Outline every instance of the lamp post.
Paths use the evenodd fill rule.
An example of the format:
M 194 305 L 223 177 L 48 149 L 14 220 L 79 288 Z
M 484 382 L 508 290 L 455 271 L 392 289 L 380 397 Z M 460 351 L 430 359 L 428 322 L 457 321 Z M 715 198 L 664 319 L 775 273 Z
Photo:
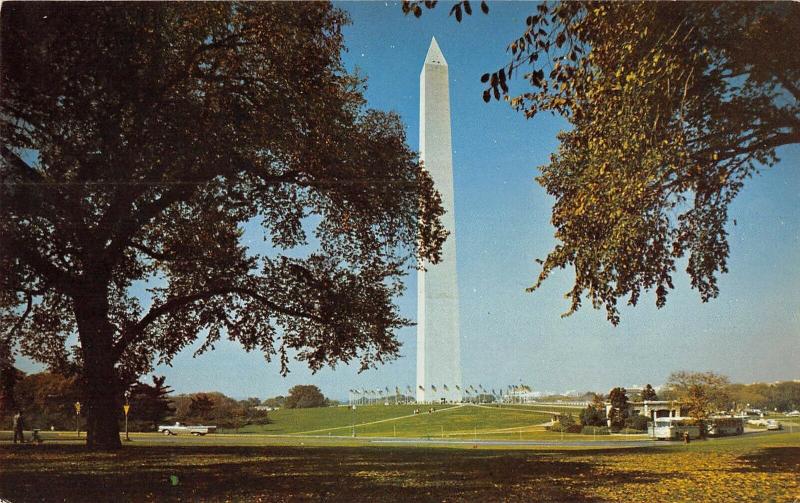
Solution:
M 352 435 L 353 439 L 356 435 L 355 434 L 355 413 L 356 407 L 354 404 L 351 408 L 352 412 L 351 417 L 352 431 Z
M 74 406 L 76 414 L 76 434 L 80 439 L 79 426 L 79 416 L 81 408 L 81 403 L 78 401 L 74 402 Z
M 129 437 L 128 422 L 128 413 L 130 409 L 129 399 L 130 397 L 130 390 L 126 390 L 124 394 L 125 398 L 125 403 L 123 407 L 125 418 L 125 440 L 129 442 L 131 441 Z

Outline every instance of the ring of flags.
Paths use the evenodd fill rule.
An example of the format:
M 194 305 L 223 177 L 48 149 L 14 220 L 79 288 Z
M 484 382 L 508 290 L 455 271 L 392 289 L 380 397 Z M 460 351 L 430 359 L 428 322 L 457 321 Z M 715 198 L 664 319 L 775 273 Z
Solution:
M 489 390 L 481 384 L 462 385 L 458 384 L 452 386 L 445 384 L 438 385 L 430 383 L 429 388 L 433 393 L 450 395 L 455 391 L 462 392 L 471 401 L 485 401 L 484 395 L 488 395 L 492 401 L 513 401 L 518 398 L 522 400 L 528 398 L 522 395 L 528 395 L 533 391 L 531 387 L 525 384 L 509 385 L 505 387 L 505 394 L 503 387 L 497 389 L 493 388 Z M 386 403 L 393 393 L 388 385 L 383 388 L 377 387 L 373 389 L 361 388 L 349 389 L 349 403 L 373 403 L 379 401 Z M 409 384 L 403 391 L 400 385 L 394 386 L 395 403 L 401 403 L 401 398 L 406 404 L 414 400 L 413 394 L 414 388 Z M 444 396 L 455 401 L 459 400 L 458 393 L 454 396 Z M 417 390 L 425 392 L 427 388 L 418 384 Z

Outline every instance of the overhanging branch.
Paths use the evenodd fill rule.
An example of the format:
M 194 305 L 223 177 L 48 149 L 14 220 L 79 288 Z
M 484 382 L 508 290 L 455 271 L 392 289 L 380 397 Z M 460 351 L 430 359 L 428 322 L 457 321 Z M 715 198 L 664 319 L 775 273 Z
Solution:
M 157 306 L 152 307 L 148 313 L 138 322 L 126 328 L 114 346 L 114 352 L 115 358 L 119 358 L 126 348 L 140 336 L 149 325 L 156 321 L 159 317 L 176 312 L 196 302 L 210 299 L 214 297 L 231 294 L 250 297 L 263 304 L 272 311 L 291 316 L 304 318 L 323 323 L 323 319 L 310 313 L 286 308 L 275 303 L 252 289 L 240 287 L 222 287 L 184 296 L 172 298 Z

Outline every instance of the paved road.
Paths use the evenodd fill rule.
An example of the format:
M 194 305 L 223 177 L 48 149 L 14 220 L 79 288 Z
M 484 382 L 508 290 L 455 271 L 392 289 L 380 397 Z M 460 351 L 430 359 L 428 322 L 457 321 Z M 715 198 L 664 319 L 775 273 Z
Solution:
M 492 446 L 540 446 L 563 447 L 644 447 L 669 445 L 668 443 L 648 440 L 624 441 L 569 441 L 499 440 L 451 440 L 419 438 L 406 438 L 402 439 L 392 438 L 370 440 L 369 443 L 384 444 L 426 444 L 449 445 L 469 445 Z

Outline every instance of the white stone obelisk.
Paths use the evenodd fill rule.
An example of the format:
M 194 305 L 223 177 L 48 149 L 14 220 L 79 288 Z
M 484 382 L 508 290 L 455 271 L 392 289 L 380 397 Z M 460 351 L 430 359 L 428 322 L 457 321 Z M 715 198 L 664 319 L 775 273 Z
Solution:
M 420 78 L 420 155 L 426 169 L 430 174 L 442 198 L 442 204 L 445 211 L 441 221 L 450 233 L 442 248 L 441 261 L 436 265 L 424 264 L 425 270 L 418 271 L 417 384 L 416 396 L 419 403 L 461 400 L 460 338 L 459 323 L 459 307 L 457 285 L 453 174 L 448 68 L 446 61 L 434 37 L 426 56 Z

